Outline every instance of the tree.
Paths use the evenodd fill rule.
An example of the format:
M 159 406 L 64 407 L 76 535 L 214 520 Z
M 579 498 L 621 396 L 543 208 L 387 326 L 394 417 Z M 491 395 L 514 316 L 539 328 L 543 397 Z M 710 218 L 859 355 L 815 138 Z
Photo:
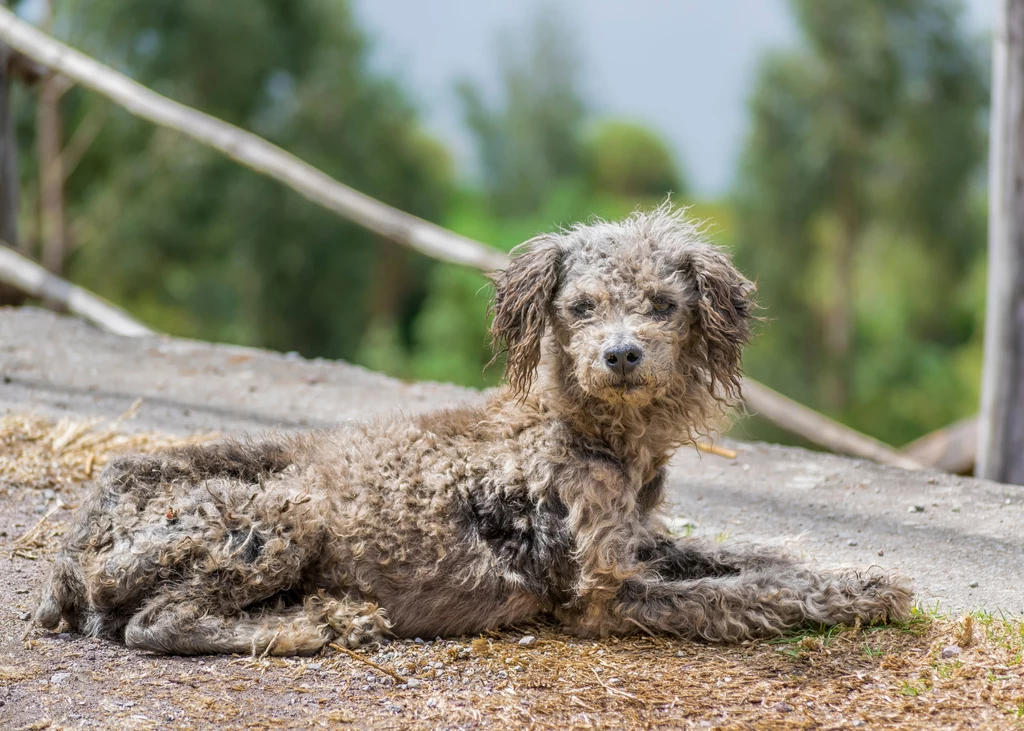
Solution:
M 751 103 L 753 127 L 744 155 L 738 194 L 738 260 L 757 279 L 771 324 L 750 358 L 750 373 L 802 400 L 826 409 L 886 439 L 905 440 L 935 420 L 955 417 L 967 399 L 954 396 L 944 402 L 933 391 L 927 404 L 911 396 L 932 385 L 947 393 L 957 390 L 957 375 L 937 363 L 970 344 L 977 328 L 967 288 L 976 280 L 966 273 L 979 262 L 984 239 L 975 177 L 984 159 L 984 137 L 980 122 L 987 96 L 979 50 L 964 34 L 960 5 L 952 0 L 890 0 L 880 2 L 793 0 L 792 5 L 806 43 L 802 50 L 770 55 L 763 64 Z
M 75 90 L 64 103 L 68 130 L 76 130 L 100 108 L 106 120 L 66 186 L 76 249 L 70 264 L 73 277 L 164 329 L 182 334 L 334 357 L 354 357 L 373 317 L 393 319 L 408 330 L 431 263 L 422 257 L 381 243 L 372 235 L 211 152 L 131 118 L 90 95 Z M 446 154 L 423 132 L 400 87 L 368 69 L 365 39 L 354 23 L 348 3 L 305 0 L 88 0 L 58 5 L 54 28 L 74 33 L 77 44 L 129 71 L 136 79 L 179 100 L 261 134 L 347 183 L 410 212 L 436 221 L 444 214 L 451 185 Z
M 540 11 L 528 32 L 518 44 L 508 37 L 501 40 L 499 60 L 503 85 L 503 97 L 497 105 L 489 106 L 478 88 L 465 81 L 458 86 L 467 124 L 476 138 L 484 188 L 495 211 L 502 215 L 528 214 L 538 210 L 560 180 L 581 174 L 584 166 L 583 127 L 587 111 L 580 84 L 580 61 L 577 49 L 562 17 L 552 7 Z
M 596 191 L 625 198 L 662 198 L 669 192 L 681 197 L 687 194 L 688 188 L 679 172 L 671 151 L 666 143 L 653 132 L 638 124 L 612 120 L 599 123 L 587 142 L 587 154 L 593 185 Z

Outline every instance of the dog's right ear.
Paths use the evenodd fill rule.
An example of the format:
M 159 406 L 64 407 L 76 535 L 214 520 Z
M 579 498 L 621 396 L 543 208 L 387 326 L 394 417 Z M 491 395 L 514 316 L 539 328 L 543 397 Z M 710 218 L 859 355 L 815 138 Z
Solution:
M 513 250 L 514 258 L 506 270 L 494 274 L 493 279 L 496 288 L 491 329 L 492 343 L 496 354 L 503 350 L 507 353 L 505 374 L 516 395 L 525 396 L 533 382 L 541 354 L 541 343 L 548 324 L 552 301 L 558 284 L 560 265 L 563 253 L 560 236 L 547 234 L 530 239 Z

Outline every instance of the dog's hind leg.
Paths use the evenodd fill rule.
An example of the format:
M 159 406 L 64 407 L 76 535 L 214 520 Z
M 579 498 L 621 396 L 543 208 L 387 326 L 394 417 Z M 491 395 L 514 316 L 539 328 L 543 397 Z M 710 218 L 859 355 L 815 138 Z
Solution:
M 654 575 L 633 577 L 624 583 L 615 600 L 599 613 L 583 614 L 581 624 L 584 631 L 604 634 L 637 631 L 663 632 L 710 641 L 738 641 L 759 636 L 776 635 L 806 625 L 871 624 L 906 618 L 911 610 L 912 594 L 906 579 L 886 573 L 849 570 L 819 572 L 803 568 L 780 569 L 743 572 L 737 575 L 684 581 L 665 581 Z
M 351 649 L 363 643 L 380 641 L 391 626 L 383 611 L 372 603 L 317 596 L 307 598 L 302 605 L 267 608 L 231 616 L 222 616 L 210 613 L 202 601 L 168 594 L 154 597 L 128 623 L 125 629 L 125 642 L 129 647 L 167 654 L 188 655 L 233 653 L 238 654 L 311 655 L 333 641 Z
M 44 586 L 34 617 L 37 624 L 54 630 L 63 619 L 71 629 L 88 631 L 94 634 L 117 634 L 121 626 L 116 615 L 123 604 L 130 610 L 133 600 L 150 589 L 159 570 L 165 570 L 172 559 L 165 551 L 152 551 L 151 546 L 162 542 L 170 546 L 188 533 L 185 526 L 163 528 L 150 518 L 148 527 L 143 514 L 154 500 L 168 499 L 175 489 L 187 484 L 200 485 L 211 479 L 226 478 L 242 486 L 259 485 L 262 479 L 286 469 L 294 457 L 290 444 L 283 441 L 266 440 L 259 442 L 226 441 L 180 447 L 147 454 L 133 454 L 114 459 L 100 477 L 96 488 L 83 505 L 69 527 L 56 563 Z M 202 530 L 197 530 L 195 538 L 202 538 Z M 157 557 L 163 565 L 151 565 Z M 177 518 L 169 512 L 167 522 Z

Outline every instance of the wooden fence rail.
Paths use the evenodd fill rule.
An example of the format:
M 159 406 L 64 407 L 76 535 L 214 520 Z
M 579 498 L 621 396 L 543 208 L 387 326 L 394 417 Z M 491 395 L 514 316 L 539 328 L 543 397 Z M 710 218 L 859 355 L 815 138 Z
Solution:
M 41 266 L 16 252 L 4 242 L 0 241 L 0 280 L 17 288 L 31 296 L 60 303 L 71 312 L 107 330 L 120 335 L 135 337 L 155 334 L 152 330 L 136 320 L 119 308 L 86 290 L 50 273 Z
M 251 133 L 165 97 L 36 29 L 0 6 L 0 41 L 51 70 L 114 101 L 136 116 L 178 132 L 216 150 L 247 167 L 276 180 L 318 204 L 385 237 L 440 260 L 491 272 L 506 267 L 509 261 L 507 254 L 391 207 L 345 185 L 284 150 Z M 745 385 L 746 403 L 752 411 L 811 442 L 835 451 L 906 468 L 920 468 L 919 462 L 882 443 L 811 410 L 748 378 Z

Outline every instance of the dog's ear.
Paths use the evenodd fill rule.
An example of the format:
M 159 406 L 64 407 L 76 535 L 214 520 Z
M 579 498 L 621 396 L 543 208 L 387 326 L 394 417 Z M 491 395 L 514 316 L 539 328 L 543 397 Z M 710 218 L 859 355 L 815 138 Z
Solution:
M 741 366 L 742 349 L 749 342 L 756 305 L 753 300 L 754 285 L 737 270 L 726 253 L 717 246 L 703 243 L 686 246 L 680 271 L 691 281 L 696 295 L 694 327 L 699 337 L 696 344 L 706 362 L 711 388 L 721 387 L 726 396 L 735 398 L 740 395 L 742 373 Z
M 552 302 L 558 283 L 562 251 L 560 237 L 553 235 L 542 235 L 523 243 L 512 252 L 515 256 L 508 268 L 494 275 L 493 280 L 496 288 L 491 329 L 492 342 L 496 354 L 503 350 L 507 353 L 505 374 L 515 393 L 523 397 L 530 389 L 541 354 L 541 342 L 547 326 Z

